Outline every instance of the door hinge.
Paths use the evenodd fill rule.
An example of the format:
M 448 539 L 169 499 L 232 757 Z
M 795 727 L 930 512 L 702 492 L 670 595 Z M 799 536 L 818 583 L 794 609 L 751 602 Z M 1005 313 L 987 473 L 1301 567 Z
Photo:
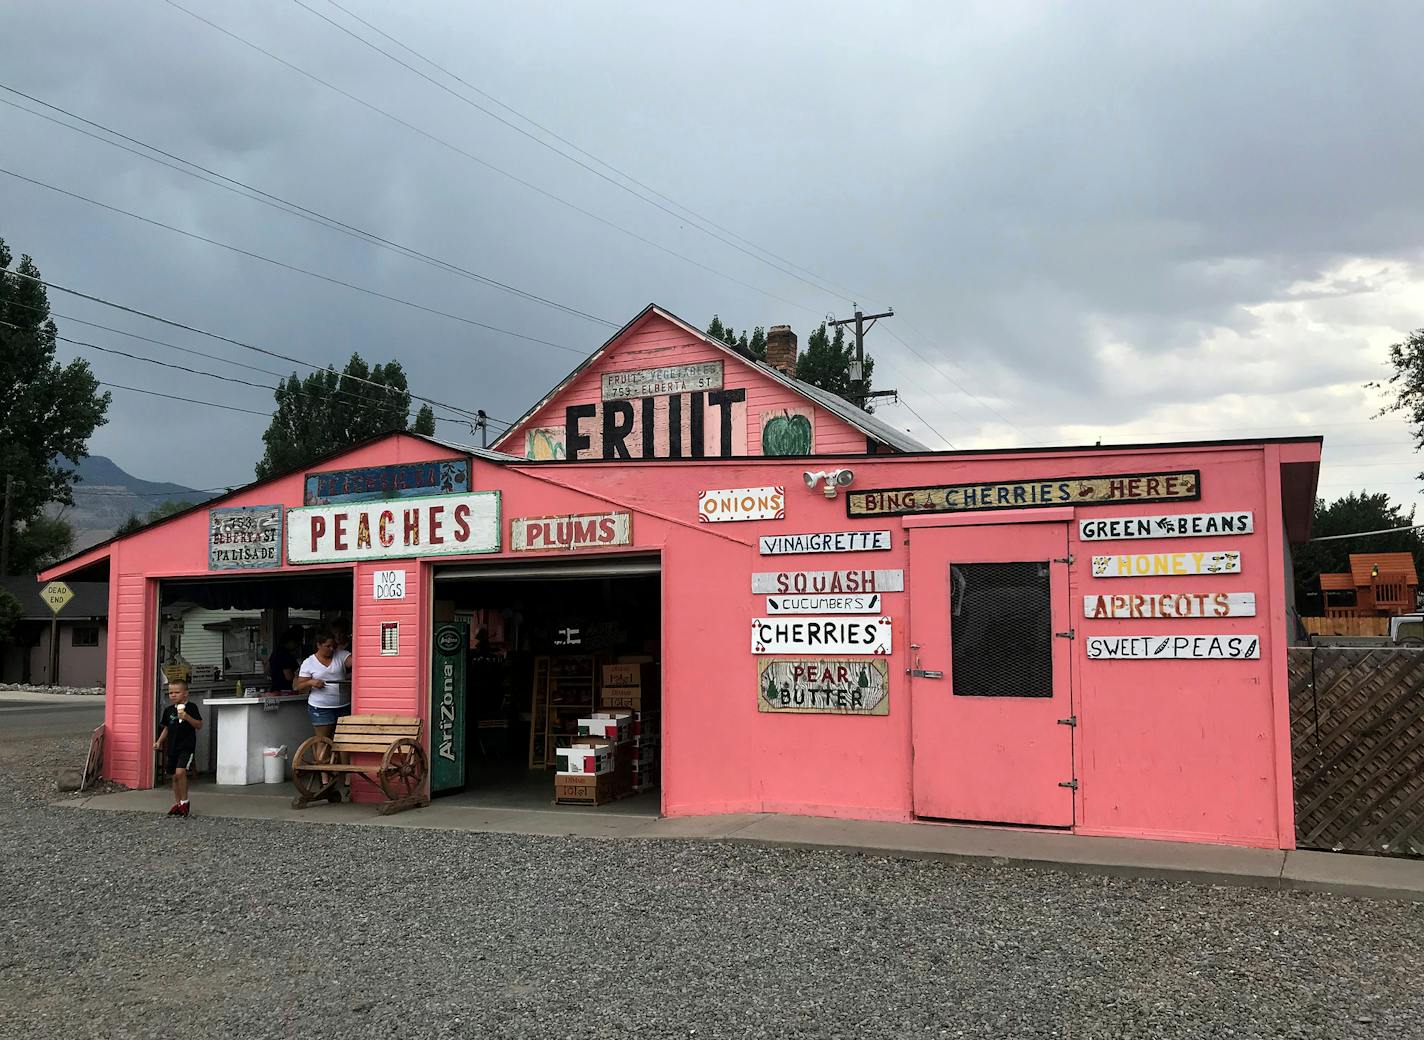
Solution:
M 1071 628 L 1065 632 L 1055 632 L 1054 635 L 1056 638 L 1075 639 L 1075 630 Z
M 1075 556 L 1072 554 L 1061 558 L 1052 558 L 1050 562 L 1072 565 L 1075 561 Z
M 1076 715 L 1072 715 L 1066 718 L 1061 718 L 1057 720 L 1057 724 L 1072 727 L 1076 727 L 1077 723 Z
M 1058 786 L 1062 788 L 1067 788 L 1077 790 L 1079 785 L 1076 778 L 1069 781 L 1059 782 Z
M 909 668 L 905 670 L 907 675 L 914 677 L 939 680 L 944 678 L 944 674 L 942 670 L 930 670 L 918 668 Z

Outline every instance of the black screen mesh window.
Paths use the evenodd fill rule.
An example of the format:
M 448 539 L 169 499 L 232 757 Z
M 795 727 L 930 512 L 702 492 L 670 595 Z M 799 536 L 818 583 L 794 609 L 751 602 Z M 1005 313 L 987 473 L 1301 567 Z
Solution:
M 957 696 L 1010 697 L 1051 697 L 1053 693 L 1052 658 L 1052 628 L 1049 565 L 1045 562 L 988 563 L 951 565 L 950 578 L 952 693 Z

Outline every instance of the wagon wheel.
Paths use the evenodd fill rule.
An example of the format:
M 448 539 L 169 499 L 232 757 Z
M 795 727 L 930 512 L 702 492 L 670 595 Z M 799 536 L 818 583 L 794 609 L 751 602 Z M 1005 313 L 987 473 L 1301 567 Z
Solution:
M 303 742 L 297 750 L 292 760 L 292 780 L 302 798 L 307 801 L 315 800 L 323 796 L 334 784 L 339 774 L 329 773 L 323 775 L 329 778 L 323 781 L 320 765 L 337 761 L 338 756 L 329 738 L 314 736 Z
M 419 793 L 423 787 L 427 771 L 427 761 L 424 749 L 418 741 L 409 737 L 399 739 L 388 748 L 383 757 L 378 777 L 379 785 L 388 798 L 393 801 L 407 798 Z

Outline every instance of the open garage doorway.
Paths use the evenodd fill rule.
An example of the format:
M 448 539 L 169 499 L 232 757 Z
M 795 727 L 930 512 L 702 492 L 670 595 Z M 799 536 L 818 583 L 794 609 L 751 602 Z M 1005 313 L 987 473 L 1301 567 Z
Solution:
M 158 666 L 152 707 L 154 733 L 167 702 L 167 683 L 170 678 L 187 678 L 190 700 L 198 705 L 204 724 L 197 736 L 194 778 L 230 786 L 252 786 L 263 782 L 262 748 L 287 746 L 290 754 L 312 731 L 306 712 L 306 695 L 293 694 L 287 673 L 313 652 L 316 633 L 330 626 L 350 630 L 353 609 L 352 576 L 348 569 L 247 577 L 213 575 L 195 579 L 165 579 L 159 582 Z M 155 787 L 167 782 L 164 758 L 155 755 Z M 295 660 L 290 670 L 280 666 Z
M 500 808 L 540 809 L 567 808 L 654 815 L 660 810 L 660 678 L 662 603 L 659 558 L 643 556 L 446 567 L 435 571 L 431 724 L 433 794 L 458 794 L 462 802 Z M 463 705 L 457 714 L 454 703 L 456 674 L 463 673 Z

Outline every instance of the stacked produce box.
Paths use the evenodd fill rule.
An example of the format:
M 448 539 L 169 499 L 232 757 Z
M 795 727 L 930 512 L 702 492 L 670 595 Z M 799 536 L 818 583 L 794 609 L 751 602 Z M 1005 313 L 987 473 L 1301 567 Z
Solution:
M 578 734 L 571 747 L 558 749 L 559 769 L 555 779 L 555 802 L 563 804 L 600 804 L 656 787 L 659 777 L 656 666 L 649 660 L 635 660 L 603 665 L 599 707 L 590 717 L 578 719 Z

